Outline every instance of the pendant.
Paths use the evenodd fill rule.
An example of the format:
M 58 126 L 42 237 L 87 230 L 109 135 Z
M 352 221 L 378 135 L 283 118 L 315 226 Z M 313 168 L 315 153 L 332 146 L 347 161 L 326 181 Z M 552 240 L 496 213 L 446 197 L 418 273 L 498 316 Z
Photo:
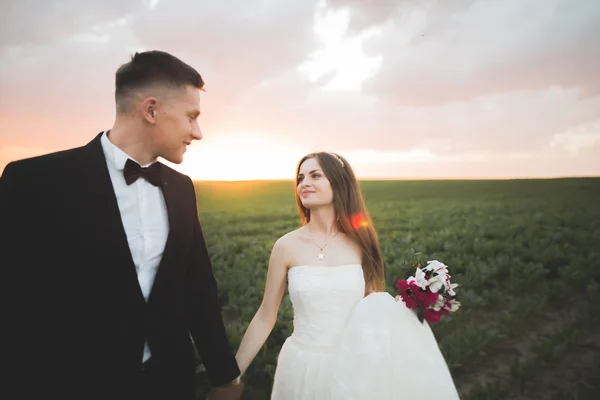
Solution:
M 319 261 L 323 261 L 324 257 L 324 254 L 323 253 L 319 253 L 317 257 Z

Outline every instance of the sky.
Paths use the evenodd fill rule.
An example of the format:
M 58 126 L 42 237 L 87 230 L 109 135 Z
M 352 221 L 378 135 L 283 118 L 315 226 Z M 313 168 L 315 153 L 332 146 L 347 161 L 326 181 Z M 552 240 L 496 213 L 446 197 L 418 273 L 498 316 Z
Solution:
M 182 164 L 165 163 L 199 180 L 293 179 L 297 161 L 309 151 L 334 151 L 346 157 L 360 179 L 486 179 L 600 176 L 600 0 L 224 0 L 219 1 L 181 0 L 0 0 L 0 171 L 13 160 L 84 145 L 114 122 L 114 72 L 137 51 L 157 49 L 172 53 L 198 70 L 207 84 L 202 92 L 200 124 L 204 137 L 189 147 Z

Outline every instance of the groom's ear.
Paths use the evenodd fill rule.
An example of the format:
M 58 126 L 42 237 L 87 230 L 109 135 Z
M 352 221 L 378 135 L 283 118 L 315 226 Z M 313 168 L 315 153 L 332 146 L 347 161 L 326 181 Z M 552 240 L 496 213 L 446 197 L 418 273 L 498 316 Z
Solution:
M 158 103 L 157 99 L 153 97 L 149 97 L 144 99 L 142 103 L 142 114 L 144 118 L 147 122 L 151 124 L 155 124 L 156 122 Z

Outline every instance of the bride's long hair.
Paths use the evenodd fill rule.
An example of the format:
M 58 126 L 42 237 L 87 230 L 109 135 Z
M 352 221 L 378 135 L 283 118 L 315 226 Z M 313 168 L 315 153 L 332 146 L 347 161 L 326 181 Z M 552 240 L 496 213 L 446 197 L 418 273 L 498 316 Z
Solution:
M 338 230 L 346 234 L 360 246 L 362 251 L 362 264 L 366 285 L 371 287 L 373 291 L 380 292 L 385 290 L 385 284 L 383 260 L 377 235 L 353 170 L 344 158 L 334 153 L 322 152 L 316 152 L 304 156 L 297 165 L 295 184 L 297 189 L 299 182 L 299 173 L 301 165 L 308 159 L 313 158 L 318 162 L 324 174 L 330 182 L 333 194 L 333 204 L 338 224 Z M 296 202 L 300 213 L 302 226 L 310 221 L 310 209 L 304 207 L 296 190 Z

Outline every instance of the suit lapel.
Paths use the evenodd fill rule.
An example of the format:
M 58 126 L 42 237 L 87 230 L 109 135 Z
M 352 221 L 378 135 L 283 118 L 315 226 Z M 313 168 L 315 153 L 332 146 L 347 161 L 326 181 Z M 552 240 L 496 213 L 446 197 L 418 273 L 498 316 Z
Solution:
M 88 198 L 84 204 L 91 204 L 95 206 L 90 211 L 91 234 L 96 246 L 95 254 L 103 259 L 107 271 L 113 272 L 118 277 L 124 274 L 133 290 L 132 298 L 135 303 L 145 302 L 137 277 L 137 273 L 129 247 L 116 197 L 109 174 L 104 153 L 100 141 L 101 133 L 85 147 L 88 169 L 85 182 L 87 189 L 84 193 Z

